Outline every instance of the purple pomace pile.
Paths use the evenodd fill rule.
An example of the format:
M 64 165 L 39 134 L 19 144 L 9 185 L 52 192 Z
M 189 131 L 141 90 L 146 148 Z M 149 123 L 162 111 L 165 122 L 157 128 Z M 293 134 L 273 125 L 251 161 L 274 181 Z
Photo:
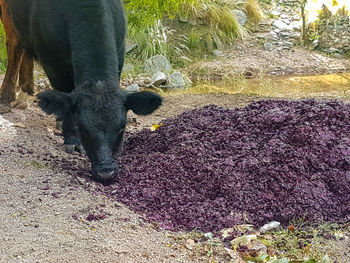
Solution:
M 133 135 L 127 140 L 121 162 L 121 174 L 117 183 L 103 188 L 106 195 L 111 197 L 144 214 L 149 221 L 157 221 L 162 228 L 173 230 L 191 230 L 214 231 L 245 222 L 261 225 L 272 220 L 287 223 L 294 219 L 303 218 L 309 222 L 324 220 L 334 222 L 345 222 L 350 220 L 350 105 L 339 102 L 318 102 L 313 100 L 301 101 L 266 100 L 253 103 L 244 108 L 232 110 L 211 106 L 187 112 L 163 122 L 163 126 L 154 132 L 145 130 Z

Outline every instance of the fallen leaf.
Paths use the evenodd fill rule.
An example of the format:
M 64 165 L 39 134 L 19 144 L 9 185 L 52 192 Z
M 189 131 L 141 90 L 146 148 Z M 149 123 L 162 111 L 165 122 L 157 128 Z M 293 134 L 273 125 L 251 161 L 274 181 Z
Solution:
M 255 235 L 244 235 L 246 236 L 239 237 L 234 239 L 230 242 L 232 246 L 232 247 L 237 248 L 239 246 L 245 246 L 249 245 L 252 240 L 256 240 L 257 238 L 257 236 Z
M 157 124 L 153 124 L 150 129 L 151 131 L 155 131 L 164 125 L 162 124 L 164 123 L 161 123 Z
M 210 232 L 202 234 L 205 236 L 203 237 L 206 237 L 208 239 L 212 239 L 213 238 L 213 234 Z
M 290 225 L 287 227 L 288 231 L 292 231 L 291 232 L 295 231 L 295 227 L 292 225 Z
M 14 124 L 15 127 L 25 128 L 28 127 L 24 124 L 20 122 Z

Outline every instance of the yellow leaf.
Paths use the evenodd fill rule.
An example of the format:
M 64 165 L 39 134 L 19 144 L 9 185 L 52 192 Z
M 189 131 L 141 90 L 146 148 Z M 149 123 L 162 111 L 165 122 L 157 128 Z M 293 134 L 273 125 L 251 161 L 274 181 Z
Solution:
M 163 123 L 158 123 L 160 124 L 153 124 L 150 129 L 152 131 L 156 131 L 158 129 L 162 126 L 163 126 Z

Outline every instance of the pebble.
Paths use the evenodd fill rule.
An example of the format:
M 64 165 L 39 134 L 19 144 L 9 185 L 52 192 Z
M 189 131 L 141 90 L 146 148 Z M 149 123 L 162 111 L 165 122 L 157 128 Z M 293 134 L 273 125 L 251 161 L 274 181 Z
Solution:
M 260 228 L 260 232 L 262 233 L 266 233 L 266 232 L 276 228 L 280 225 L 280 222 L 274 221 L 271 222 L 267 224 L 266 224 Z

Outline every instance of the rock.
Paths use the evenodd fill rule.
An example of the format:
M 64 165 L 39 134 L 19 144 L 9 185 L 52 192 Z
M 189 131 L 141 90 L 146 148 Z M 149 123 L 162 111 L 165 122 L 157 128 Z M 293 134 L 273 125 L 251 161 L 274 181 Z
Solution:
M 274 46 L 270 43 L 269 42 L 265 42 L 264 45 L 265 50 L 269 51 L 273 51 L 274 50 Z
M 137 47 L 137 45 L 133 43 L 126 43 L 125 49 L 125 53 L 129 53 L 130 52 L 135 48 Z
M 169 88 L 182 88 L 193 85 L 192 84 L 192 82 L 188 79 L 191 83 L 189 84 L 185 77 L 182 73 L 178 72 L 174 72 L 174 73 L 170 75 L 169 80 Z
M 274 20 L 273 26 L 281 30 L 292 30 L 292 28 L 287 24 L 281 20 L 276 20 L 275 22 Z
M 263 233 L 267 232 L 268 231 L 278 227 L 280 224 L 280 222 L 274 221 L 271 222 L 267 224 L 266 224 L 260 228 L 260 232 Z
M 238 23 L 242 26 L 244 26 L 248 19 L 246 13 L 244 11 L 240 10 L 236 9 L 238 10 L 233 10 L 231 11 L 233 15 L 237 18 Z
M 168 73 L 171 71 L 171 67 L 170 63 L 166 57 L 162 55 L 156 55 L 146 60 L 145 65 L 145 71 L 149 73 L 163 72 Z
M 275 16 L 280 16 L 281 14 L 281 12 L 277 10 L 272 10 L 271 14 Z
M 328 257 L 330 256 L 326 255 L 318 262 L 321 263 L 329 263 L 334 262 Z
M 290 31 L 281 31 L 278 33 L 280 37 L 285 38 L 289 38 L 292 34 L 292 32 Z
M 150 85 L 152 86 L 156 86 L 158 87 L 162 86 L 166 86 L 168 82 L 167 76 L 163 73 L 164 72 L 159 71 L 155 73 L 154 73 L 152 77 Z
M 214 50 L 213 53 L 214 56 L 218 58 L 219 57 L 223 57 L 224 55 L 224 53 L 222 51 L 218 50 Z
M 283 44 L 285 46 L 289 48 L 292 48 L 294 45 L 294 43 L 288 41 L 284 41 Z
M 149 85 L 151 83 L 152 79 L 150 77 L 147 77 L 143 78 L 143 81 L 144 85 Z
M 139 85 L 136 83 L 134 84 L 133 84 L 127 87 L 125 90 L 127 93 L 135 93 L 140 91 Z
M 344 56 L 338 53 L 334 53 L 333 57 L 334 55 L 334 58 L 340 59 L 344 58 L 342 57 Z
M 214 33 L 213 36 L 213 40 L 215 45 L 217 49 L 222 49 L 223 47 L 223 45 L 220 39 L 216 33 Z
M 332 48 L 326 49 L 325 48 L 324 52 L 329 53 L 340 53 L 339 50 L 339 49 L 331 47 Z

